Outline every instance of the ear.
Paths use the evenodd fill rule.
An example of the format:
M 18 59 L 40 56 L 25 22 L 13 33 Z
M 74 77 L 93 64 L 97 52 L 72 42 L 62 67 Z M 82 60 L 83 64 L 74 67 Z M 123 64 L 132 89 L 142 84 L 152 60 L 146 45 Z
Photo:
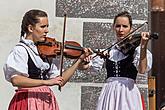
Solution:
M 33 32 L 33 26 L 31 25 L 28 26 L 28 31 L 31 32 Z

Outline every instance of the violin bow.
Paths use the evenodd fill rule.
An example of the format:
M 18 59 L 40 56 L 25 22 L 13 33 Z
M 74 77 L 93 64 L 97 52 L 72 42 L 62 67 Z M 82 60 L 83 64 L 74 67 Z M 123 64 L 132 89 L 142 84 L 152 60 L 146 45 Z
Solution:
M 64 14 L 64 20 L 63 31 L 62 42 L 60 46 L 61 46 L 61 50 L 59 51 L 61 51 L 60 60 L 60 76 L 62 76 L 63 68 L 63 64 L 64 52 L 64 48 L 65 34 L 66 20 L 66 14 Z M 61 87 L 60 84 L 58 89 L 60 90 L 58 91 L 61 91 Z

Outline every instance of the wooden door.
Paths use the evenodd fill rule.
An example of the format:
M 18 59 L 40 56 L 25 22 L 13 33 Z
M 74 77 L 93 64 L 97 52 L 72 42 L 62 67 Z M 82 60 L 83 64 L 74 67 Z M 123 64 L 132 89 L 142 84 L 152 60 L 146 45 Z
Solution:
M 161 102 L 165 100 L 165 11 L 155 11 L 151 12 L 151 31 L 153 32 L 157 32 L 159 33 L 159 37 L 158 40 L 152 40 L 152 45 L 153 61 L 152 73 L 155 77 L 156 75 L 156 104 L 158 109 L 159 107 Z

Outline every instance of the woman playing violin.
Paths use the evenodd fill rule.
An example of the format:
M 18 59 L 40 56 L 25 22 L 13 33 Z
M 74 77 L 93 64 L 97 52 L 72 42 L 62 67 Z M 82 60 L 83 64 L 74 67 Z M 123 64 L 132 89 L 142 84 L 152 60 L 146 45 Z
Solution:
M 26 12 L 23 18 L 21 28 L 21 39 L 19 43 L 13 48 L 8 57 L 3 69 L 4 69 L 5 77 L 7 81 L 11 82 L 13 86 L 18 87 L 14 96 L 9 105 L 8 110 L 59 110 L 59 108 L 55 97 L 52 91 L 49 87 L 50 86 L 56 86 L 54 85 L 64 86 L 74 73 L 75 71 L 79 66 L 85 57 L 89 55 L 88 49 L 84 47 L 84 52 L 76 61 L 72 66 L 64 71 L 63 72 L 62 76 L 58 75 L 60 74 L 58 66 L 54 59 L 45 59 L 41 58 L 37 49 L 37 46 L 33 44 L 39 41 L 43 41 L 46 36 L 47 36 L 49 23 L 48 25 L 48 17 L 46 12 L 39 10 L 37 10 L 33 9 L 35 10 L 30 10 Z
M 141 41 L 139 46 L 135 49 L 130 52 L 126 55 L 119 51 L 116 46 L 113 46 L 110 51 L 109 49 L 107 52 L 109 56 L 110 57 L 104 58 L 106 59 L 101 59 L 100 56 L 92 57 L 92 55 L 87 57 L 85 60 L 91 63 L 82 67 L 84 69 L 90 68 L 91 69 L 95 70 L 99 70 L 103 67 L 105 67 L 107 71 L 107 77 L 106 82 L 102 89 L 101 93 L 99 97 L 97 106 L 97 110 L 143 110 L 141 95 L 137 86 L 135 83 L 136 77 L 137 77 L 137 73 L 144 74 L 148 72 L 151 68 L 152 64 L 152 54 L 147 50 L 147 46 L 149 38 L 148 39 L 149 33 L 147 32 L 142 32 L 141 35 Z M 132 19 L 129 13 L 125 11 L 124 11 L 115 16 L 113 25 L 114 31 L 115 31 L 117 40 L 119 41 L 126 37 L 131 31 L 132 29 Z

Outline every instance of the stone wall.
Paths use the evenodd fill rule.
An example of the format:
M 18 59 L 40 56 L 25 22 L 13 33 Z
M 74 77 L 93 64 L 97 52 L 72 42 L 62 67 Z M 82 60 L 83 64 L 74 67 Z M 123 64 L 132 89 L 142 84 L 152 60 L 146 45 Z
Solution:
M 112 28 L 112 24 L 114 16 L 118 13 L 122 11 L 126 10 L 130 12 L 132 16 L 134 25 L 133 26 L 134 29 L 138 26 L 146 21 L 148 21 L 149 11 L 148 6 L 149 8 L 149 4 L 147 0 L 96 0 L 98 1 L 90 0 L 57 0 L 56 3 L 56 17 L 63 17 L 64 13 L 66 13 L 69 19 L 70 18 L 76 18 L 71 21 L 72 23 L 75 20 L 81 19 L 83 21 L 81 26 L 82 30 L 82 45 L 85 47 L 89 47 L 95 49 L 99 49 L 106 48 L 110 46 L 114 40 L 114 33 Z M 106 73 L 104 69 L 103 69 L 96 75 L 89 71 L 79 71 L 75 74 L 71 80 L 71 82 L 78 83 L 78 82 L 89 83 L 94 83 L 94 86 L 90 85 L 90 86 L 85 85 L 85 84 L 81 86 L 81 110 L 94 110 L 95 107 L 97 102 L 98 97 L 100 93 L 101 89 L 100 83 L 104 83 L 106 75 Z M 147 75 L 138 75 L 137 79 L 137 83 L 140 90 L 145 99 L 146 107 L 147 108 L 148 107 L 147 80 Z M 143 26 L 145 27 L 138 31 L 147 30 L 148 30 L 148 26 Z M 68 65 L 66 67 L 70 66 L 70 65 L 72 61 L 67 60 L 69 61 L 64 65 Z M 76 28 L 78 25 L 74 27 Z
M 133 28 L 135 28 L 146 21 L 148 21 L 149 11 L 149 4 L 148 0 L 27 0 L 13 0 L 15 1 L 7 0 L 1 0 L 0 3 L 1 7 L 0 8 L 1 15 L 0 20 L 0 41 L 1 39 L 0 48 L 1 49 L 0 62 L 1 71 L 0 78 L 0 88 L 4 88 L 0 92 L 0 106 L 2 110 L 6 110 L 11 99 L 12 98 L 16 88 L 13 88 L 11 84 L 6 81 L 4 77 L 2 68 L 7 56 L 12 48 L 19 41 L 20 31 L 20 26 L 22 17 L 27 10 L 32 9 L 39 9 L 43 10 L 47 12 L 49 16 L 49 36 L 54 37 L 60 41 L 61 39 L 63 28 L 63 17 L 65 12 L 67 14 L 66 33 L 66 40 L 73 40 L 79 42 L 82 46 L 86 47 L 97 48 L 106 48 L 110 46 L 114 40 L 114 33 L 112 30 L 112 26 L 113 18 L 118 12 L 126 10 L 130 12 L 133 18 Z M 100 73 L 96 74 L 90 71 L 76 71 L 76 73 L 69 82 L 62 88 L 61 93 L 58 89 L 58 87 L 54 86 L 52 88 L 56 96 L 61 110 L 94 110 L 96 106 L 97 100 L 105 80 L 106 74 L 104 69 L 100 71 Z M 146 107 L 148 107 L 147 82 L 147 75 L 139 75 L 137 79 L 138 86 L 143 96 L 145 97 Z M 66 69 L 75 61 L 70 59 L 64 59 L 64 68 Z M 141 30 L 148 30 L 148 26 L 146 26 Z

